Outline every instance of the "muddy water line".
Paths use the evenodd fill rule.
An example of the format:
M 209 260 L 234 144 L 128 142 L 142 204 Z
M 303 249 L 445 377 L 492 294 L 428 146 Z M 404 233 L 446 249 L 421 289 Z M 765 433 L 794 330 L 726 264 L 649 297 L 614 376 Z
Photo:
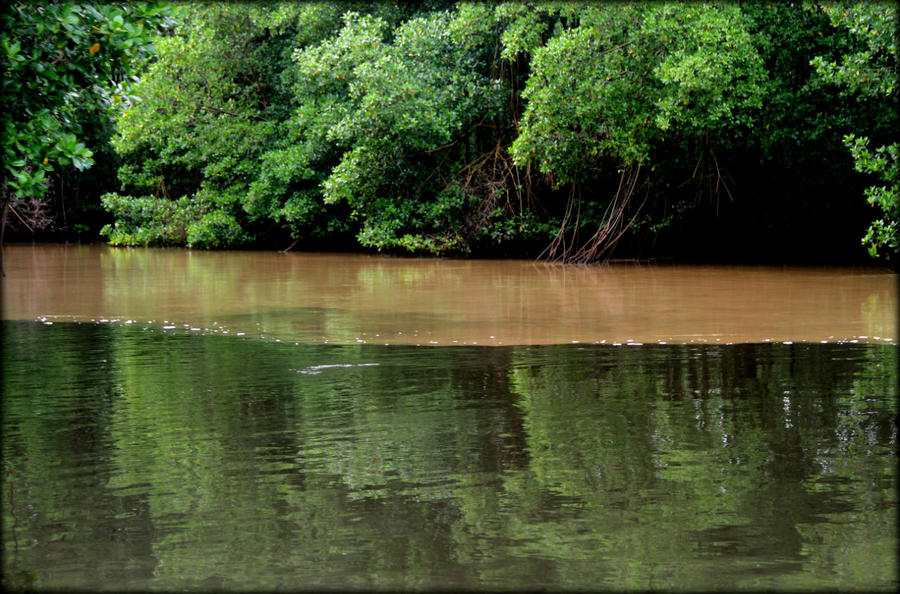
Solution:
M 728 343 L 777 341 L 812 342 L 894 342 L 897 338 L 897 275 L 880 268 L 703 266 L 618 264 L 591 266 L 565 266 L 521 260 L 420 259 L 338 254 L 251 252 L 200 252 L 177 249 L 137 249 L 68 245 L 7 245 L 4 256 L 8 276 L 3 280 L 2 316 L 7 320 L 76 321 L 153 326 L 176 332 L 211 332 L 307 343 L 341 343 L 481 345 L 588 343 Z

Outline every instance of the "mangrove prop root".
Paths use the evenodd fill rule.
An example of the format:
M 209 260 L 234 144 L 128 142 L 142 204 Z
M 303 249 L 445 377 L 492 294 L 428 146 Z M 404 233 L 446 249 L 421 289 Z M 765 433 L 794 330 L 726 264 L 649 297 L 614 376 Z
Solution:
M 590 263 L 604 258 L 636 220 L 646 202 L 649 191 L 635 207 L 635 196 L 641 169 L 640 165 L 634 165 L 621 172 L 617 189 L 613 195 L 603 215 L 601 224 L 597 230 L 589 239 L 579 244 L 578 237 L 581 198 L 574 188 L 570 194 L 559 230 L 554 238 L 537 258 L 566 263 Z

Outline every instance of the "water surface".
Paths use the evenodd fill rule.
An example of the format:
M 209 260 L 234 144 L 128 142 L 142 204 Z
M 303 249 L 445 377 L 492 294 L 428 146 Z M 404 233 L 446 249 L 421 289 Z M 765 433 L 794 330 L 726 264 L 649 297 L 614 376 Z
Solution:
M 132 249 L 101 246 L 15 245 L 4 248 L 7 276 L 3 284 L 3 319 L 135 323 L 173 330 L 226 333 L 308 343 L 354 343 L 446 345 L 493 345 L 585 343 L 723 343 L 780 341 L 895 341 L 897 337 L 897 275 L 878 268 L 748 267 L 649 265 L 565 266 L 528 261 L 389 258 L 379 256 L 257 252 L 200 252 L 177 249 Z
M 4 321 L 3 330 L 4 577 L 10 585 L 44 589 L 137 590 L 414 589 L 830 589 L 893 590 L 897 585 L 897 347 L 892 345 L 858 344 L 451 347 L 295 345 L 217 335 L 175 334 L 132 326 Z
M 879 269 L 666 266 L 558 266 L 522 261 L 421 260 L 347 255 L 123 249 L 94 246 L 6 246 L 1 329 L 3 585 L 14 589 L 153 590 L 448 589 L 891 590 L 897 589 L 897 276 Z

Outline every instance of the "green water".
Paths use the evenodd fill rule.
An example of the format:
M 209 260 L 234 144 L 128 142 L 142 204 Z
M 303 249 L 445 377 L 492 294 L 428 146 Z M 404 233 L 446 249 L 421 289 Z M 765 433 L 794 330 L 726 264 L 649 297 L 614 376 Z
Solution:
M 11 588 L 115 590 L 442 589 L 792 589 L 892 590 L 897 587 L 897 345 L 868 344 L 763 344 L 713 345 L 453 347 L 309 345 L 123 325 L 2 321 L 3 580 Z

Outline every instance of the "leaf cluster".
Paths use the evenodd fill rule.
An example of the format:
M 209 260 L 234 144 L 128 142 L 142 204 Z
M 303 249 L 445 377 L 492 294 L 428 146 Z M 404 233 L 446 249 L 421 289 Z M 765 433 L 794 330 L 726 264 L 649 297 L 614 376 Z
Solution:
M 108 203 L 116 209 L 131 196 L 190 205 L 184 219 L 141 207 L 116 222 L 104 232 L 115 243 L 169 243 L 213 247 L 319 238 L 347 241 L 351 234 L 363 248 L 444 255 L 543 242 L 594 247 L 579 252 L 595 258 L 630 228 L 653 234 L 693 217 L 707 195 L 717 213 L 722 197 L 752 206 L 764 180 L 793 170 L 800 173 L 778 190 L 786 196 L 805 196 L 820 184 L 853 186 L 851 158 L 843 139 L 848 133 L 885 144 L 896 125 L 896 40 L 891 34 L 897 10 L 888 4 L 826 3 L 811 5 L 646 2 L 435 2 L 417 6 L 380 2 L 237 4 L 215 2 L 178 6 L 175 34 L 156 39 L 156 56 L 130 95 L 111 104 L 119 132 L 112 143 L 124 161 L 122 195 Z M 803 199 L 766 199 L 759 202 L 762 224 L 803 227 L 816 224 Z M 164 228 L 173 220 L 180 231 L 144 234 L 136 229 Z M 829 212 L 853 209 L 844 202 L 828 201 Z M 869 195 L 870 202 L 882 208 L 885 200 Z M 878 234 L 880 246 L 896 245 Z
M 113 4 L 87 1 L 45 3 L 15 2 L 5 7 L 0 15 L 0 58 L 4 64 L 0 94 L 4 108 L 0 116 L 5 160 L 4 183 L 14 196 L 40 198 L 46 191 L 48 176 L 57 167 L 84 170 L 92 165 L 94 153 L 82 139 L 92 133 L 83 127 L 85 110 L 104 113 L 106 108 L 127 98 L 137 73 L 153 55 L 152 38 L 172 25 L 166 5 L 138 2 Z

